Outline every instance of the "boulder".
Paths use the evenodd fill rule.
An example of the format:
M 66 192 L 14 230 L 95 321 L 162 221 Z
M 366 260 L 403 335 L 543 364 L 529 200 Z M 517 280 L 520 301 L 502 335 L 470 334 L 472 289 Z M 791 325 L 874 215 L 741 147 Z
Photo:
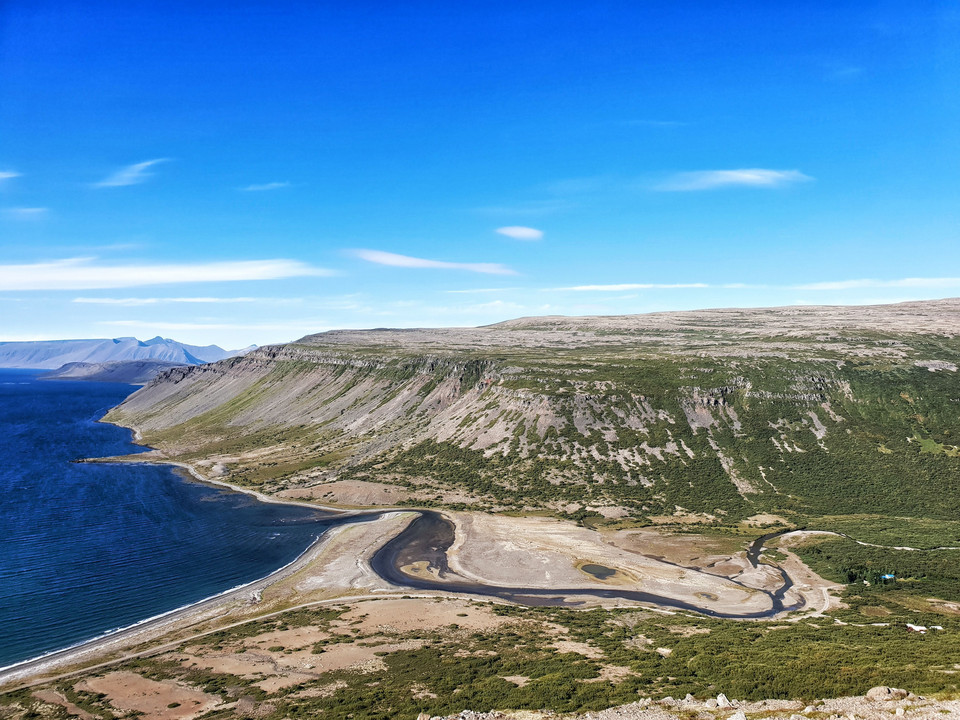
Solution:
M 866 696 L 869 699 L 875 701 L 889 701 L 905 699 L 909 693 L 903 689 L 893 688 L 886 686 L 876 686 L 867 691 Z

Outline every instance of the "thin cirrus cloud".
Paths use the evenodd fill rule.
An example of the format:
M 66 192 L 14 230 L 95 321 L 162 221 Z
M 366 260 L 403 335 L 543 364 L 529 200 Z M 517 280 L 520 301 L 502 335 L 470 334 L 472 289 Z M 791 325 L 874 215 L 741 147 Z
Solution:
M 21 176 L 21 174 L 13 171 L 0 171 L 0 182 L 16 178 Z
M 635 120 L 630 120 L 616 121 L 612 124 L 629 127 L 634 126 L 646 127 L 667 128 L 684 127 L 692 124 L 686 121 L 668 120 L 644 119 L 637 119 Z
M 515 271 L 499 263 L 473 263 L 451 262 L 413 257 L 383 251 L 361 249 L 353 251 L 354 255 L 367 262 L 393 267 L 423 269 L 435 269 L 458 270 L 478 273 L 500 275 L 516 275 Z
M 290 187 L 291 183 L 289 182 L 267 182 L 269 183 L 255 184 L 251 184 L 239 189 L 244 192 L 260 192 L 276 190 Z
M 42 217 L 48 212 L 48 208 L 42 207 L 12 207 L 2 210 L 5 216 L 15 219 L 23 220 L 38 219 Z
M 283 259 L 170 264 L 103 264 L 92 258 L 72 258 L 31 264 L 0 265 L 0 291 L 69 290 L 107 289 L 170 284 L 269 280 L 297 277 L 333 275 L 332 271 L 311 266 L 299 261 Z
M 712 287 L 708 284 L 702 283 L 675 283 L 671 284 L 651 283 L 625 283 L 621 284 L 587 285 L 553 288 L 547 290 L 554 291 L 595 292 L 620 292 L 633 290 L 650 289 L 690 289 L 707 288 Z
M 823 291 L 862 289 L 895 288 L 918 288 L 923 289 L 954 288 L 960 286 L 960 278 L 942 277 L 944 278 L 906 278 L 890 280 L 864 279 L 833 281 L 803 284 L 792 286 L 792 289 L 800 290 Z
M 94 187 L 100 188 L 129 186 L 142 183 L 154 175 L 149 170 L 159 164 L 170 161 L 166 158 L 158 158 L 126 166 L 116 171 L 102 180 L 94 184 Z
M 446 290 L 443 292 L 450 294 L 483 294 L 503 292 L 520 290 L 522 288 L 512 287 L 506 287 L 504 288 L 478 288 L 458 289 Z
M 577 204 L 561 197 L 544 200 L 531 200 L 508 205 L 487 206 L 474 208 L 475 212 L 491 215 L 538 216 L 560 213 L 576 208 Z
M 708 283 L 636 283 L 600 284 L 547 288 L 541 290 L 549 292 L 620 292 L 637 290 L 680 289 L 765 290 L 840 291 L 870 289 L 947 289 L 960 287 L 960 278 L 948 277 L 929 277 L 927 278 L 904 278 L 887 280 L 869 279 L 856 279 L 779 285 L 775 284 L 733 283 L 712 284 Z
M 523 226 L 504 226 L 496 229 L 496 233 L 513 239 L 525 241 L 537 241 L 543 238 L 544 232 L 535 228 Z
M 744 169 L 695 171 L 675 173 L 661 182 L 653 186 L 653 190 L 680 192 L 706 190 L 735 187 L 774 188 L 794 183 L 811 181 L 813 178 L 797 170 L 778 170 L 758 168 L 748 168 Z
M 301 335 L 312 332 L 320 332 L 330 328 L 324 327 L 317 328 L 314 321 L 255 323 L 189 322 L 163 322 L 132 320 L 104 320 L 96 324 L 105 326 L 150 328 L 163 331 L 212 330 L 288 330 Z
M 83 297 L 77 297 L 72 300 L 73 303 L 132 307 L 162 304 L 182 303 L 189 304 L 227 304 L 261 302 L 271 300 L 267 298 L 239 297 L 224 298 L 216 297 L 170 297 L 166 298 L 158 297 L 135 298 Z

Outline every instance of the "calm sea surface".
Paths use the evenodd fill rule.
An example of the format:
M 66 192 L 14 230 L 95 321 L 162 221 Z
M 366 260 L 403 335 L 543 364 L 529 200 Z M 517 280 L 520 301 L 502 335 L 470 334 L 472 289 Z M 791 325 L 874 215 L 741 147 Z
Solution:
M 123 384 L 37 380 L 34 372 L 0 369 L 0 667 L 56 650 L 258 579 L 292 561 L 328 526 L 320 515 L 308 509 L 260 503 L 250 497 L 185 480 L 166 467 L 74 464 L 73 459 L 140 452 L 129 431 L 95 421 L 136 388 Z

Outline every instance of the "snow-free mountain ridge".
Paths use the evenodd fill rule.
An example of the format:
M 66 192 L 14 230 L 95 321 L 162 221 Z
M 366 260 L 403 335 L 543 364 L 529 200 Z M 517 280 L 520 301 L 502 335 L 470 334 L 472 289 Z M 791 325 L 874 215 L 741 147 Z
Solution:
M 151 360 L 184 365 L 197 365 L 212 362 L 248 352 L 251 348 L 228 351 L 215 345 L 201 346 L 190 345 L 157 336 L 143 342 L 131 336 L 111 339 L 81 339 L 27 342 L 0 342 L 0 368 L 56 369 L 68 363 L 100 363 Z

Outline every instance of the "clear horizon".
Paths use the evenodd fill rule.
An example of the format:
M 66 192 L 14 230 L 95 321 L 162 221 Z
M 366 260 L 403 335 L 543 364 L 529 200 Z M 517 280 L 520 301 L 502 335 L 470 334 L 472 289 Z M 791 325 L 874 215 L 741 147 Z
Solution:
M 135 336 L 233 348 L 282 342 L 333 328 L 475 326 L 527 315 L 586 315 L 807 304 L 875 304 L 960 296 L 958 212 L 960 145 L 960 11 L 940 1 L 914 6 L 867 3 L 814 3 L 791 9 L 750 1 L 723 8 L 700 1 L 648 9 L 629 2 L 448 5 L 431 1 L 393 8 L 363 2 L 344 7 L 274 7 L 264 2 L 146 8 L 103 2 L 78 3 L 11 0 L 0 8 L 0 280 L 0 341 Z

